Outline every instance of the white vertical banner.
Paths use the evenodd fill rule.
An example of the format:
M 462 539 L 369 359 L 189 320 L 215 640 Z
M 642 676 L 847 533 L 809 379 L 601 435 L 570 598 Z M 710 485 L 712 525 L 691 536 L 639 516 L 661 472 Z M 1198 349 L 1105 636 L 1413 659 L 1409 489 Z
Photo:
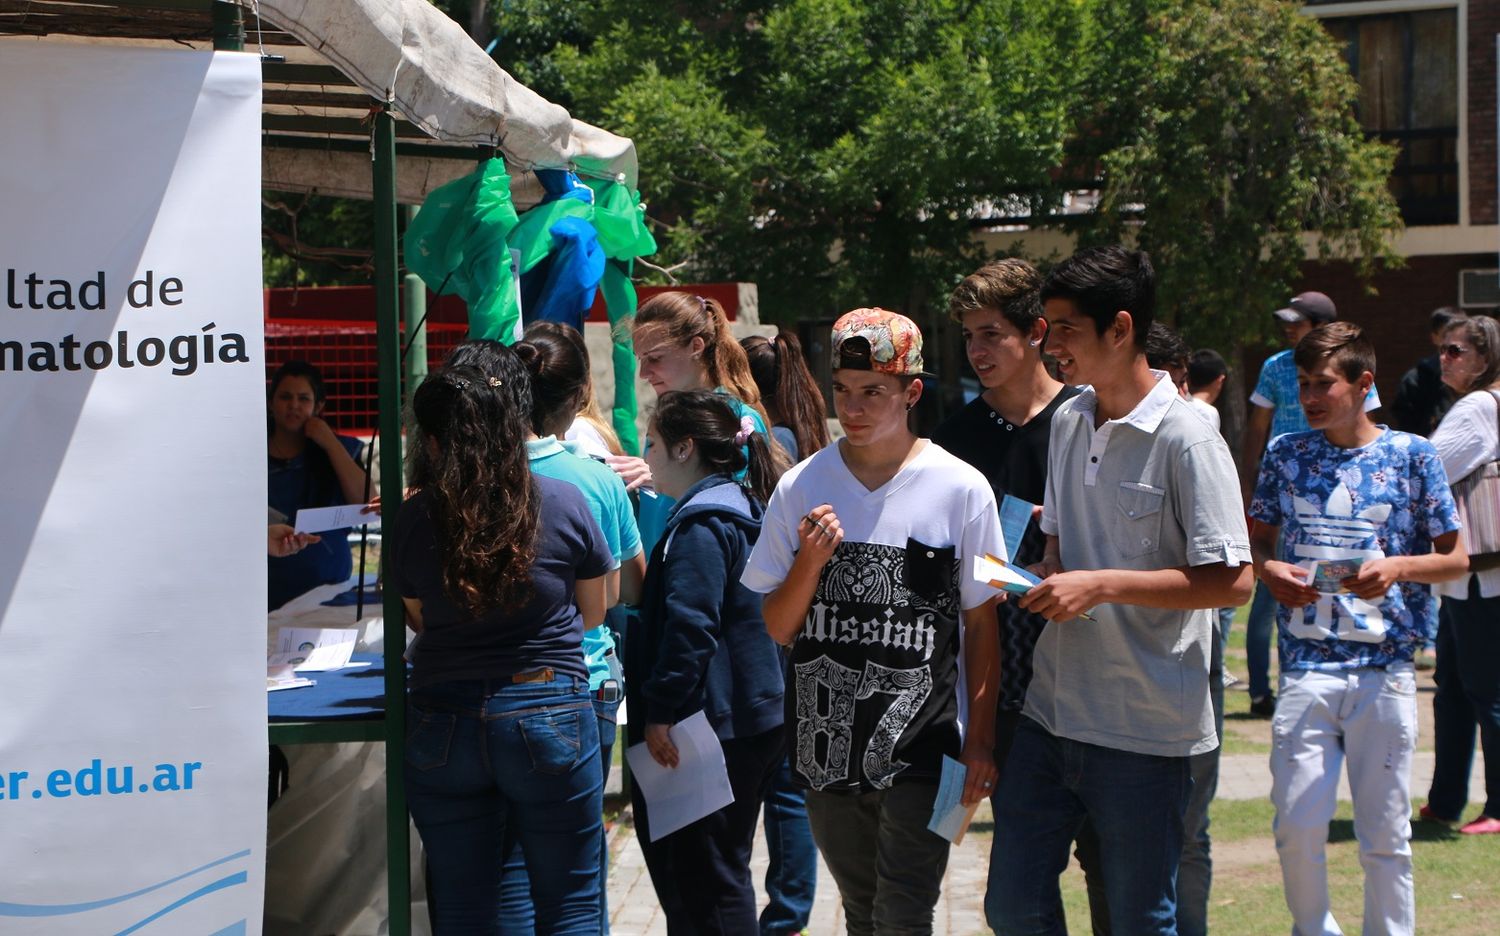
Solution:
M 0 39 L 0 551 L 0 934 L 257 934 L 261 933 L 267 764 L 265 697 L 264 382 L 260 241 L 260 63 L 256 55 Z

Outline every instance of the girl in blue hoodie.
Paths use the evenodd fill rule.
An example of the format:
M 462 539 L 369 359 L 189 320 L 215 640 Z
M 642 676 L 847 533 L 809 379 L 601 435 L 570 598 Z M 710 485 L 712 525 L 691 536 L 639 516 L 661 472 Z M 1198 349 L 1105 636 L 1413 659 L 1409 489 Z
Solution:
M 783 668 L 778 648 L 767 633 L 760 609 L 761 597 L 739 583 L 760 529 L 765 503 L 780 478 L 765 438 L 750 419 L 738 416 L 721 394 L 706 390 L 664 393 L 648 430 L 648 462 L 658 490 L 677 501 L 653 550 L 643 588 L 640 622 L 628 631 L 625 657 L 630 743 L 644 741 L 657 763 L 675 768 L 678 754 L 669 731 L 675 723 L 702 710 L 721 742 L 735 802 L 688 826 L 652 842 L 646 804 L 637 787 L 632 791 L 638 834 L 652 880 L 668 919 L 669 933 L 721 933 L 739 935 L 758 932 L 756 900 L 749 868 L 754 827 L 765 792 L 783 756 Z

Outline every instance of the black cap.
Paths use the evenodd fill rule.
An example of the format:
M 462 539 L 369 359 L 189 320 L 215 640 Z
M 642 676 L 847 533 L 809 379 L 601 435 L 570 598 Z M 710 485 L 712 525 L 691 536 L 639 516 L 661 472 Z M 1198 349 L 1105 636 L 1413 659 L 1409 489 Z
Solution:
M 1299 294 L 1291 299 L 1286 307 L 1276 311 L 1274 315 L 1278 320 L 1287 323 L 1306 321 L 1315 326 L 1329 323 L 1337 319 L 1336 308 L 1332 300 L 1322 292 L 1310 291 Z

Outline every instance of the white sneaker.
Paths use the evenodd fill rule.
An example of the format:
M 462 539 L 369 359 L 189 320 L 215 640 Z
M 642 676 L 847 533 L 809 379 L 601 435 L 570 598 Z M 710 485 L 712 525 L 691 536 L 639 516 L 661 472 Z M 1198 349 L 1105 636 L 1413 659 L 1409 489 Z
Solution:
M 1224 688 L 1231 688 L 1242 683 L 1239 677 L 1226 670 L 1222 675 L 1222 684 Z

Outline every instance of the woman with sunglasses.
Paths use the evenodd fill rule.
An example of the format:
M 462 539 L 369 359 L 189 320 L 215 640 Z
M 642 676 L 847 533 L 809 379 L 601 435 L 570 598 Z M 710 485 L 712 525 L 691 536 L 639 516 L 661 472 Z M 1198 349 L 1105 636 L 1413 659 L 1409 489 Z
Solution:
M 1467 834 L 1500 834 L 1500 627 L 1500 568 L 1489 568 L 1434 587 L 1442 599 L 1437 640 L 1437 691 L 1434 698 L 1435 734 L 1435 768 L 1427 805 L 1419 810 L 1422 819 L 1452 826 L 1460 823 L 1466 803 L 1477 727 L 1487 770 L 1488 797 L 1481 814 L 1459 830 Z M 1463 480 L 1500 458 L 1500 326 L 1491 318 L 1475 317 L 1452 323 L 1443 333 L 1439 346 L 1442 381 L 1460 396 L 1431 437 L 1457 494 Z

